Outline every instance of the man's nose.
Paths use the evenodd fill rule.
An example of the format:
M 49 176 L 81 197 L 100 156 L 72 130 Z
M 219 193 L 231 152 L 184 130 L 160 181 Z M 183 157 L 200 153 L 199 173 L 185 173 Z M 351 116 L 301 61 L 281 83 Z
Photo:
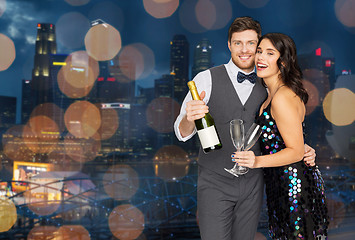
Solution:
M 248 50 L 247 46 L 245 45 L 247 44 L 243 44 L 242 47 L 242 52 L 247 52 Z

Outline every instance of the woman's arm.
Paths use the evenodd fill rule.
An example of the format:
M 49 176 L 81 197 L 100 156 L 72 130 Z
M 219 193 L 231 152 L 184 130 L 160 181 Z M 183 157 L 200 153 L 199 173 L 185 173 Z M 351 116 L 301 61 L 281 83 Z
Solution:
M 302 124 L 305 113 L 305 109 L 304 105 L 299 98 L 295 95 L 293 91 L 287 88 L 284 88 L 279 90 L 272 99 L 271 112 L 272 116 L 276 122 L 279 131 L 284 141 L 286 148 L 274 154 L 259 156 L 255 157 L 253 152 L 249 151 L 245 152 L 237 152 L 233 155 L 239 165 L 246 166 L 251 168 L 272 167 L 282 166 L 297 162 L 303 159 L 304 153 L 304 144 Z

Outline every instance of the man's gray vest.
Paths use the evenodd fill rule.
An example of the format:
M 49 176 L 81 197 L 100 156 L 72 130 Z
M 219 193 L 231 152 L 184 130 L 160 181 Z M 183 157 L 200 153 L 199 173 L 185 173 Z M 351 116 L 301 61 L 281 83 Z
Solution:
M 236 151 L 231 139 L 230 134 L 229 122 L 233 119 L 242 119 L 245 124 L 245 130 L 246 132 L 255 120 L 256 114 L 258 114 L 262 102 L 266 99 L 267 95 L 266 89 L 262 84 L 260 79 L 257 80 L 249 97 L 244 106 L 242 104 L 229 77 L 224 65 L 222 65 L 210 69 L 212 80 L 212 89 L 210 98 L 208 104 L 210 113 L 214 119 L 217 130 L 223 147 L 221 149 L 207 153 L 204 153 L 201 147 L 198 161 L 199 165 L 221 175 L 232 178 L 235 176 L 225 171 L 224 168 L 231 168 L 235 165 L 231 160 L 231 154 Z M 248 173 L 244 176 L 249 177 L 261 171 L 261 169 L 250 169 Z M 260 155 L 260 147 L 258 142 L 251 150 L 254 151 L 255 155 Z

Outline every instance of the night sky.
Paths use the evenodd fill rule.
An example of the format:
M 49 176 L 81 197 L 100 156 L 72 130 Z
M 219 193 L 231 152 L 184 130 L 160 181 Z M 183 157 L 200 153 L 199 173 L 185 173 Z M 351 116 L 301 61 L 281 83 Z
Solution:
M 161 3 L 174 2 L 179 4 L 171 16 L 166 18 L 155 18 L 147 12 L 143 5 L 154 0 L 116 0 L 110 1 L 96 0 L 0 0 L 0 33 L 5 35 L 11 39 L 15 45 L 16 51 L 16 58 L 8 69 L 0 72 L 0 95 L 18 97 L 18 108 L 21 100 L 21 79 L 31 79 L 35 47 L 36 29 L 37 23 L 52 23 L 56 25 L 57 35 L 57 54 L 69 54 L 74 51 L 85 50 L 84 39 L 86 33 L 90 27 L 90 22 L 96 19 L 101 19 L 113 26 L 121 33 L 122 47 L 136 43 L 142 43 L 154 53 L 155 64 L 153 69 L 147 77 L 137 80 L 138 84 L 147 87 L 153 86 L 153 80 L 169 72 L 170 42 L 175 34 L 185 34 L 190 44 L 190 63 L 192 67 L 193 50 L 195 45 L 203 38 L 208 38 L 213 48 L 212 58 L 215 65 L 226 63 L 230 57 L 227 45 L 227 35 L 228 27 L 235 17 L 244 16 L 251 16 L 260 22 L 263 28 L 263 33 L 272 32 L 281 32 L 289 35 L 295 40 L 299 54 L 312 52 L 317 48 L 321 47 L 323 56 L 334 57 L 336 74 L 340 74 L 343 69 L 355 71 L 354 49 L 355 31 L 355 18 L 353 13 L 355 9 L 355 0 L 316 0 L 312 1 L 306 0 L 289 1 L 279 0 L 155 0 L 155 4 Z M 335 9 L 343 9 L 339 20 Z M 199 23 L 197 19 L 205 21 Z

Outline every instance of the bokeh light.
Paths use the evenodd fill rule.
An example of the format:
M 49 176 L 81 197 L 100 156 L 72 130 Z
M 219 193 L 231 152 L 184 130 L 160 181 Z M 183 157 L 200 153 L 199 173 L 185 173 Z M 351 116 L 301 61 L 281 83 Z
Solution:
M 183 1 L 181 4 L 179 11 L 179 19 L 182 26 L 187 30 L 192 33 L 202 33 L 207 31 L 207 29 L 201 25 L 198 21 L 196 14 L 196 7 L 199 0 L 191 0 L 187 1 Z
M 17 213 L 15 204 L 9 199 L 8 198 L 4 196 L 0 196 L 0 232 L 4 232 L 9 230 L 15 223 L 17 219 Z
M 90 138 L 77 138 L 73 136 L 67 135 L 65 139 L 64 138 L 65 152 L 67 156 L 68 156 L 75 161 L 81 163 L 91 161 L 96 158 L 97 155 L 101 148 L 101 142 Z
M 61 193 L 60 189 L 62 188 L 63 184 L 62 182 L 53 182 L 53 177 L 48 177 L 48 179 L 41 179 L 29 184 L 30 187 L 31 188 L 24 193 L 25 198 L 25 202 L 30 210 L 34 213 L 40 216 L 44 216 L 52 214 L 60 207 L 61 203 L 60 196 L 61 198 Z M 38 186 L 41 184 L 46 186 Z
M 155 57 L 153 52 L 150 48 L 145 45 L 141 43 L 134 43 L 136 44 L 131 44 L 124 47 L 121 51 L 119 55 L 119 67 L 123 74 L 130 79 L 135 80 L 140 78 L 144 78 L 150 75 L 154 69 L 155 65 Z
M 87 85 L 83 88 L 77 88 L 67 83 L 64 71 L 62 67 L 58 73 L 57 78 L 58 86 L 62 93 L 66 95 L 69 98 L 81 98 L 87 96 L 93 87 L 93 85 Z
M 336 0 L 335 3 L 334 7 L 336 16 L 340 22 L 344 25 L 348 27 L 355 27 L 355 16 L 354 12 L 355 8 L 355 0 Z
M 239 0 L 240 4 L 241 3 L 245 6 L 249 8 L 253 8 L 252 9 L 256 8 L 260 8 L 265 6 L 269 1 L 270 0 Z
M 199 0 L 196 5 L 196 16 L 198 21 L 203 27 L 207 29 L 211 29 L 213 25 L 216 21 L 216 16 L 217 14 L 215 5 L 209 0 Z
M 150 102 L 147 108 L 146 112 L 147 122 L 148 126 L 158 132 L 163 133 L 168 133 L 173 131 L 174 122 L 179 113 L 180 108 L 180 104 L 173 99 L 168 97 L 159 97 Z
M 16 125 L 16 126 L 9 128 L 3 135 L 2 140 L 3 150 L 4 152 L 10 159 L 18 161 L 28 161 L 28 160 L 33 158 L 34 154 L 34 152 L 29 149 L 25 143 L 22 136 L 24 127 L 24 125 Z
M 180 20 L 182 24 L 185 28 L 191 32 L 195 33 L 199 33 L 208 30 L 215 30 L 223 28 L 228 24 L 232 17 L 232 8 L 231 4 L 229 0 L 200 0 L 196 1 L 189 1 L 189 3 L 183 2 L 180 12 Z
M 169 17 L 175 12 L 179 5 L 179 0 L 143 0 L 144 7 L 147 12 L 147 13 L 156 18 L 160 19 Z
M 304 80 L 303 83 L 303 85 L 307 92 L 309 97 L 306 106 L 306 115 L 310 115 L 315 109 L 319 104 L 319 96 L 318 91 L 316 87 L 310 81 Z
M 327 141 L 334 151 L 341 156 L 354 162 L 355 160 L 355 153 L 354 142 L 355 124 L 354 121 L 351 125 L 341 126 L 332 125 L 332 130 L 327 131 L 326 136 Z M 335 84 L 335 89 L 345 88 L 355 93 L 355 83 L 353 80 L 354 75 L 341 75 L 337 77 Z M 353 107 L 350 111 L 355 111 Z
M 6 10 L 6 0 L 0 0 L 0 18 Z
M 64 118 L 65 124 L 69 132 L 76 137 L 81 138 L 88 138 L 94 135 L 101 126 L 101 115 L 99 109 L 93 104 L 87 101 L 77 101 L 69 106 L 65 113 Z
M 110 60 L 115 57 L 121 48 L 122 44 L 121 37 L 120 33 L 114 27 L 107 23 L 98 24 L 90 28 L 85 37 L 85 46 L 87 51 L 89 55 L 98 61 L 106 61 Z
M 97 61 L 92 58 L 84 51 L 77 51 L 70 54 L 65 60 L 66 64 L 59 70 L 62 71 L 62 75 L 58 75 L 58 77 L 64 77 L 64 80 L 70 85 L 66 87 L 68 88 L 73 87 L 79 89 L 91 88 L 95 82 L 95 81 L 99 74 L 99 65 Z
M 47 240 L 52 239 L 56 240 L 58 238 L 56 238 L 58 234 L 58 228 L 53 226 L 35 226 L 35 227 L 31 229 L 27 236 L 27 240 Z
M 0 71 L 3 71 L 9 68 L 15 59 L 16 55 L 15 45 L 11 39 L 5 35 L 0 33 L 0 53 L 1 51 L 0 58 Z
M 58 239 L 69 240 L 91 240 L 89 232 L 83 226 L 79 225 L 63 225 L 65 226 L 61 226 L 58 231 Z
M 140 210 L 133 206 L 128 204 L 124 204 L 114 208 L 110 215 L 108 220 L 109 222 L 109 226 L 110 230 L 114 236 L 121 240 L 131 240 L 135 239 L 140 236 L 144 229 L 145 222 L 143 213 Z
M 67 3 L 73 6 L 80 6 L 85 5 L 89 2 L 91 1 L 89 0 L 65 0 Z
M 180 179 L 187 175 L 189 168 L 190 160 L 186 151 L 179 147 L 174 145 L 165 146 L 158 150 L 153 159 L 154 171 L 156 176 L 168 181 L 172 181 Z
M 37 115 L 39 116 L 32 117 L 24 128 L 23 131 L 23 135 L 24 141 L 28 148 L 34 152 L 39 153 L 49 153 L 55 148 L 60 136 L 59 129 L 56 123 L 50 118 L 42 115 Z
M 139 178 L 137 172 L 131 167 L 127 165 L 114 165 L 107 170 L 103 177 L 103 181 L 105 192 L 112 198 L 118 200 L 127 200 L 131 198 L 137 191 L 139 187 Z
M 81 48 L 84 44 L 84 39 L 87 32 L 90 28 L 90 22 L 85 16 L 80 13 L 76 12 L 67 13 L 60 17 L 56 24 L 56 33 L 57 39 L 61 44 L 69 49 L 74 49 Z
M 31 112 L 30 119 L 35 117 L 38 116 L 45 116 L 49 118 L 54 121 L 60 132 L 62 132 L 65 130 L 64 117 L 64 111 L 54 103 L 44 103 L 35 107 L 35 109 Z
M 354 109 L 355 103 L 355 94 L 351 90 L 344 88 L 339 88 L 333 90 L 327 94 L 323 102 L 323 110 L 324 114 L 328 121 L 337 126 L 344 126 L 349 125 L 353 123 L 355 119 L 355 113 Z
M 322 71 L 317 69 L 307 69 L 303 71 L 303 75 L 304 79 L 309 81 L 310 82 L 317 88 L 319 99 L 319 100 L 321 103 L 328 92 L 329 92 L 330 88 L 330 84 L 328 76 Z

